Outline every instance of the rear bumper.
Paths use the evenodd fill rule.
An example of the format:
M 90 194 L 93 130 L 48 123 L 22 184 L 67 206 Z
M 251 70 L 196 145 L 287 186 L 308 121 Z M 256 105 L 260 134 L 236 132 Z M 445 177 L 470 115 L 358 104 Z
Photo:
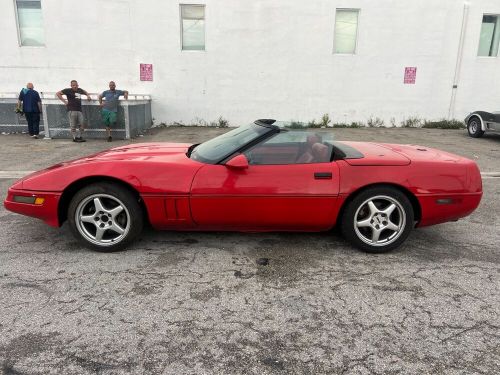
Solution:
M 419 200 L 422 212 L 421 219 L 417 226 L 418 227 L 422 227 L 451 221 L 455 221 L 471 214 L 478 206 L 481 200 L 482 192 L 476 192 L 478 193 L 460 194 L 449 194 L 427 195 L 417 196 L 418 200 Z
M 14 189 L 10 188 L 4 202 L 4 206 L 7 210 L 24 215 L 34 217 L 42 220 L 51 226 L 58 227 L 60 226 L 58 214 L 58 204 L 62 193 L 31 191 Z M 14 196 L 21 197 L 30 197 L 43 198 L 44 202 L 38 205 L 27 203 L 22 203 L 14 200 Z

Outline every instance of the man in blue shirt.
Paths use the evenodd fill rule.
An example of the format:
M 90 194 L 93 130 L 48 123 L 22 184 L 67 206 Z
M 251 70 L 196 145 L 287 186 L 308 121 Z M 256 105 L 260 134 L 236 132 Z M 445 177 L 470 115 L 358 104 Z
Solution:
M 99 102 L 102 109 L 102 119 L 103 123 L 106 127 L 107 135 L 107 141 L 110 142 L 112 141 L 111 132 L 111 126 L 115 127 L 117 123 L 117 114 L 119 101 L 119 97 L 123 95 L 126 101 L 128 98 L 128 90 L 117 90 L 116 87 L 115 82 L 111 81 L 109 84 L 109 89 L 102 92 L 99 96 Z
M 34 86 L 32 82 L 28 82 L 26 88 L 21 90 L 18 99 L 18 107 L 22 107 L 24 113 L 26 117 L 28 124 L 28 128 L 29 134 L 33 139 L 38 139 L 39 132 L 40 114 L 42 110 L 42 106 L 41 99 L 38 92 L 34 90 Z

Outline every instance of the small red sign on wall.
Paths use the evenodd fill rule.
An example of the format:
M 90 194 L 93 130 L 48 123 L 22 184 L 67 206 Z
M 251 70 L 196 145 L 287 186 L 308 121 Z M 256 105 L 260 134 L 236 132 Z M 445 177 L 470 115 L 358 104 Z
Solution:
M 141 62 L 140 67 L 140 80 L 143 81 L 153 81 L 153 65 L 151 64 L 142 64 Z
M 415 84 L 416 79 L 416 75 L 417 67 L 405 67 L 404 82 L 404 84 Z

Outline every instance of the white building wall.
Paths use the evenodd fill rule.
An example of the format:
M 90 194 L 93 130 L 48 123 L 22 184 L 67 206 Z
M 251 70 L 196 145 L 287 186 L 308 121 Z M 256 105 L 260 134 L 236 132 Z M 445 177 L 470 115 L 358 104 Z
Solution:
M 233 124 L 242 124 L 261 117 L 308 121 L 327 113 L 337 122 L 365 121 L 372 117 L 381 117 L 388 124 L 393 117 L 397 122 L 415 116 L 425 119 L 438 119 L 448 117 L 465 1 L 457 0 L 251 0 L 203 0 L 186 2 L 206 5 L 206 51 L 180 51 L 179 0 L 42 0 L 45 34 L 45 47 L 19 47 L 14 0 L 0 0 L 0 92 L 18 92 L 27 81 L 33 81 L 39 91 L 53 92 L 69 86 L 69 80 L 76 79 L 88 92 L 99 92 L 106 89 L 108 80 L 116 80 L 118 87 L 137 93 L 151 94 L 153 98 L 153 115 L 156 123 L 193 122 L 197 118 L 212 122 L 221 115 Z M 471 110 L 500 110 L 500 58 L 476 57 L 483 13 L 500 14 L 500 0 L 471 0 L 467 2 L 468 13 L 454 115 L 460 120 Z M 333 55 L 333 36 L 336 8 L 360 8 L 357 51 L 355 55 Z M 153 63 L 154 82 L 140 82 L 139 63 Z M 403 85 L 404 69 L 417 66 L 416 85 Z

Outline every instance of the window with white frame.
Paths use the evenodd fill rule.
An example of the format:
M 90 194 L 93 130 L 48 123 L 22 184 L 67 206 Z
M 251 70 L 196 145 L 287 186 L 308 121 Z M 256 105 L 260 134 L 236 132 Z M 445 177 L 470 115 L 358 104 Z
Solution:
M 205 50 L 205 5 L 180 5 L 181 15 L 181 42 L 182 50 Z
M 358 25 L 359 9 L 337 9 L 336 11 L 334 37 L 334 53 L 339 54 L 355 54 L 356 50 Z
M 41 0 L 15 0 L 16 6 L 18 27 L 19 43 L 22 46 L 44 46 L 44 35 L 41 5 Z
M 478 56 L 489 56 L 496 57 L 498 53 L 500 37 L 500 15 L 483 15 L 482 25 L 481 29 L 478 52 Z

